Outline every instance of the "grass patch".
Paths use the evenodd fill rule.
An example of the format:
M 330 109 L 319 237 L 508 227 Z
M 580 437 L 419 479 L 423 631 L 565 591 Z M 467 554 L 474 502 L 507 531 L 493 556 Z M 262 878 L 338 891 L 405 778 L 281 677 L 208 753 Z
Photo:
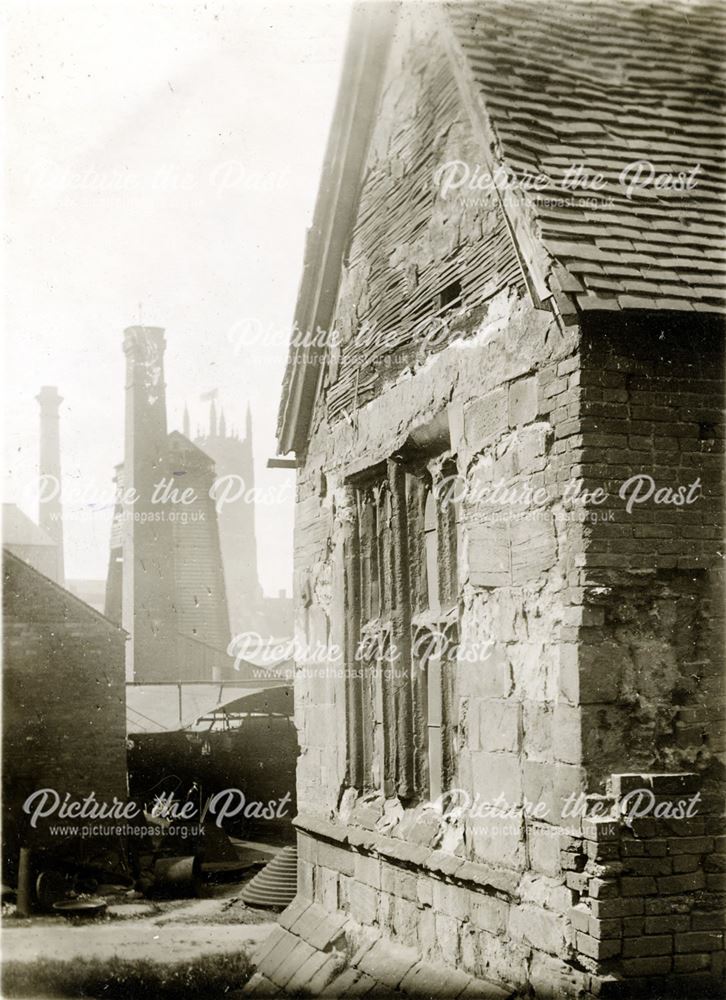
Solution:
M 71 963 L 57 960 L 43 960 L 32 963 L 8 962 L 3 964 L 2 997 L 34 998 L 42 997 L 85 998 L 100 1000 L 187 1000 L 195 999 L 218 1000 L 234 990 L 239 990 L 250 977 L 252 969 L 248 956 L 242 953 L 201 956 L 184 963 L 159 963 L 151 961 L 114 958 L 107 960 L 79 960 Z

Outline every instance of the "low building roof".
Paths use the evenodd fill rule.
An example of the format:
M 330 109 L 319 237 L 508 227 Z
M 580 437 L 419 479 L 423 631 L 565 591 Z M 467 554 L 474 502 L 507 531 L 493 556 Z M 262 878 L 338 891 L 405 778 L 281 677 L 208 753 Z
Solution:
M 2 541 L 4 546 L 56 546 L 54 540 L 39 526 L 34 522 L 14 503 L 2 503 Z

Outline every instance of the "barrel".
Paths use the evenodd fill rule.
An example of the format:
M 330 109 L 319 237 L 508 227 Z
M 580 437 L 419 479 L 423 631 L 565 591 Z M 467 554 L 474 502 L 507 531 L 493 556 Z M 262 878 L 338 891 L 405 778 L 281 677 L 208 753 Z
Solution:
M 154 866 L 154 890 L 160 894 L 172 897 L 178 897 L 199 896 L 202 884 L 201 867 L 199 860 L 196 856 L 179 856 L 181 857 L 161 858 L 157 859 Z

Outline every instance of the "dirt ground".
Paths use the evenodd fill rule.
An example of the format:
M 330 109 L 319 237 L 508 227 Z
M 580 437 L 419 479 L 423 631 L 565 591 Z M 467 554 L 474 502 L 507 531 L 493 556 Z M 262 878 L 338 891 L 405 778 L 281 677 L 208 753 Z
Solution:
M 205 954 L 252 948 L 266 937 L 277 919 L 277 913 L 248 907 L 239 898 L 240 884 L 205 888 L 205 898 L 182 900 L 129 900 L 122 897 L 112 902 L 106 915 L 92 920 L 71 921 L 64 917 L 44 916 L 22 919 L 14 916 L 14 907 L 6 907 L 1 936 L 2 962 L 31 962 L 43 959 L 71 961 L 75 958 L 91 958 L 118 957 L 156 961 L 184 961 Z

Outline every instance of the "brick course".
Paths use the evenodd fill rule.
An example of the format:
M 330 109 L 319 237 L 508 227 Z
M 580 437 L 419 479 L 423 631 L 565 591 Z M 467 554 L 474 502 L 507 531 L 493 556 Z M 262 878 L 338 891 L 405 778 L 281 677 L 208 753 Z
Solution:
M 46 842 L 42 831 L 31 831 L 21 805 L 32 791 L 48 787 L 78 799 L 94 791 L 98 800 L 112 802 L 114 795 L 123 800 L 127 796 L 124 655 L 125 632 L 15 557 L 4 554 L 3 715 L 3 810 L 6 864 L 14 871 L 18 846 Z

